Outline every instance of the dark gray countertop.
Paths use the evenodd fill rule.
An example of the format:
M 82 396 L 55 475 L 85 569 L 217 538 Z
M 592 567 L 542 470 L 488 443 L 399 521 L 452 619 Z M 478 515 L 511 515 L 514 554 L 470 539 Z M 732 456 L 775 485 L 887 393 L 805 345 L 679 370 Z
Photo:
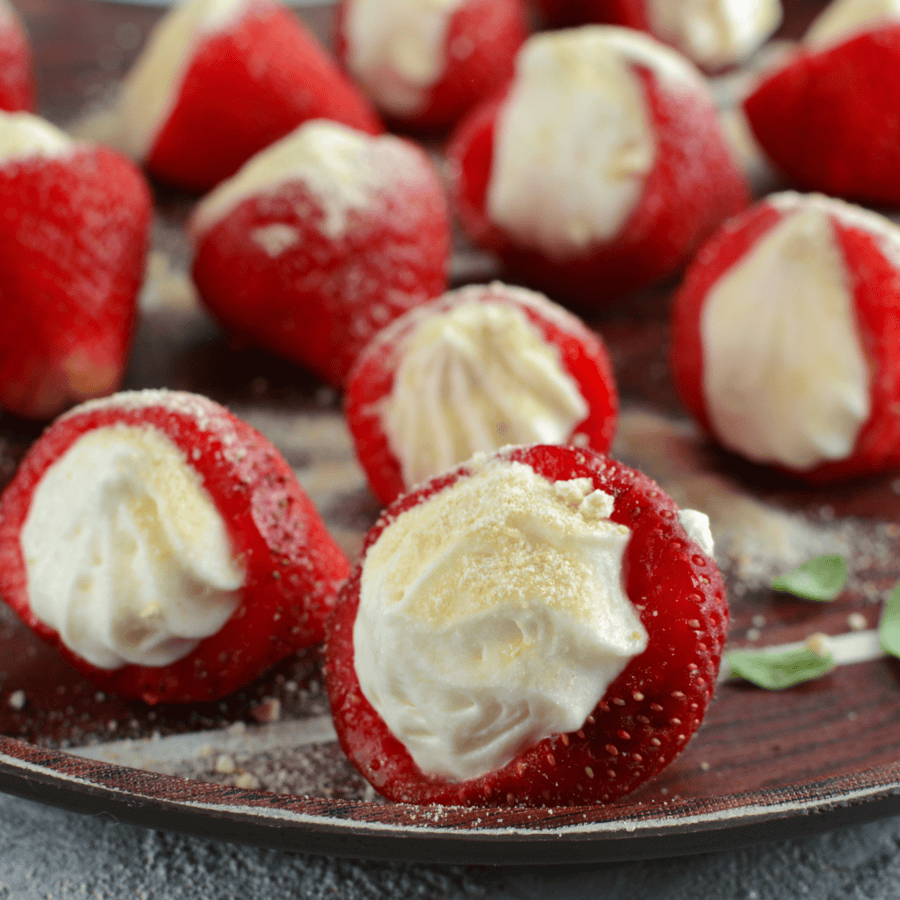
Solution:
M 72 897 L 105 900 L 227 900 L 335 899 L 364 900 L 419 898 L 507 900 L 733 900 L 894 900 L 900 896 L 900 816 L 807 838 L 694 857 L 589 867 L 548 869 L 447 867 L 399 862 L 375 862 L 307 856 L 197 839 L 125 825 L 103 816 L 83 816 L 8 796 L 0 796 L 0 900 L 67 900 Z

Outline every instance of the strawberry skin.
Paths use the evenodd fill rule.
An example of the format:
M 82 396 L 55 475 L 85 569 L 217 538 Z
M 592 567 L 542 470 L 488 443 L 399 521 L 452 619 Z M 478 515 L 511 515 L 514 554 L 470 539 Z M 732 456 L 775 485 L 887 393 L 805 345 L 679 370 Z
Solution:
M 373 134 L 384 130 L 375 112 L 310 33 L 289 10 L 271 0 L 248 0 L 246 11 L 234 26 L 201 39 L 184 73 L 177 99 L 148 151 L 145 166 L 154 177 L 187 190 L 203 192 L 234 173 L 249 158 L 308 119 L 327 118 Z
M 750 199 L 748 187 L 729 150 L 712 103 L 706 98 L 687 91 L 670 91 L 643 67 L 636 67 L 645 92 L 647 105 L 657 141 L 656 161 L 646 179 L 641 197 L 616 237 L 606 242 L 592 244 L 578 254 L 561 259 L 520 243 L 491 221 L 485 204 L 490 181 L 496 123 L 505 98 L 488 100 L 465 118 L 450 140 L 447 151 L 452 197 L 464 228 L 474 242 L 498 254 L 510 274 L 557 300 L 590 309 L 605 307 L 630 292 L 677 273 L 690 258 L 700 243 L 726 218 L 744 209 Z
M 136 297 L 143 280 L 152 209 L 150 192 L 138 168 L 119 154 L 100 146 L 76 145 L 72 152 L 53 158 L 38 156 L 9 161 L 0 168 L 0 203 L 7 212 L 0 221 L 0 402 L 0 406 L 25 417 L 47 419 L 80 400 L 112 393 L 119 386 L 125 367 L 136 314 Z
M 390 123 L 405 128 L 420 130 L 443 130 L 450 127 L 479 102 L 502 88 L 512 78 L 515 55 L 528 33 L 526 13 L 522 0 L 466 0 L 451 16 L 444 42 L 445 67 L 437 80 L 424 91 L 422 104 L 414 112 L 402 115 L 394 114 L 382 104 L 381 112 Z M 350 50 L 346 21 L 354 0 L 342 0 L 337 9 L 336 51 L 344 67 L 353 74 L 349 64 Z M 378 98 L 373 93 L 373 101 L 378 105 Z
M 895 101 L 900 94 L 900 25 L 892 24 L 866 31 L 821 51 L 801 49 L 784 66 L 764 80 L 745 101 L 744 108 L 757 140 L 773 163 L 799 187 L 864 202 L 895 206 L 900 203 L 900 112 Z
M 378 411 L 392 390 L 404 345 L 413 329 L 421 323 L 426 315 L 443 315 L 469 298 L 467 294 L 453 292 L 407 314 L 377 334 L 360 355 L 348 380 L 345 402 L 345 414 L 359 460 L 367 475 L 371 490 L 386 505 L 412 487 L 403 477 L 400 462 L 391 446 Z M 556 348 L 563 369 L 574 379 L 589 408 L 588 416 L 575 426 L 572 433 L 583 443 L 601 452 L 608 451 L 613 439 L 618 415 L 618 398 L 611 361 L 602 340 L 576 317 L 553 304 L 529 303 L 495 283 L 483 289 L 483 301 L 508 306 L 520 311 L 539 332 L 547 344 Z
M 30 450 L 0 501 L 0 597 L 37 633 L 102 690 L 149 703 L 210 701 L 231 693 L 289 654 L 322 640 L 338 584 L 347 576 L 348 564 L 286 462 L 266 438 L 210 399 L 182 392 L 160 390 L 124 393 L 86 404 L 55 421 Z M 154 429 L 171 440 L 195 469 L 225 524 L 237 557 L 241 559 L 246 573 L 238 608 L 218 632 L 202 640 L 190 654 L 162 667 L 127 664 L 113 671 L 96 668 L 63 645 L 57 633 L 35 617 L 30 606 L 20 535 L 35 490 L 45 472 L 78 438 L 95 429 L 119 424 Z
M 837 204 L 830 218 L 851 291 L 855 321 L 871 373 L 870 413 L 858 434 L 850 455 L 800 470 L 782 466 L 774 466 L 793 477 L 820 484 L 886 471 L 900 465 L 900 283 L 895 246 L 885 246 L 884 237 L 862 223 L 847 204 L 847 215 L 842 215 Z M 702 428 L 715 437 L 703 382 L 703 348 L 700 321 L 707 297 L 720 278 L 752 251 L 755 246 L 784 216 L 769 197 L 724 225 L 699 251 L 673 301 L 671 320 L 670 368 L 680 399 Z
M 394 802 L 475 806 L 490 805 L 558 806 L 610 802 L 636 788 L 671 762 L 699 726 L 713 691 L 729 617 L 722 579 L 713 561 L 689 538 L 679 523 L 677 507 L 650 478 L 600 454 L 566 447 L 535 445 L 501 451 L 502 458 L 525 463 L 552 481 L 585 477 L 616 499 L 611 519 L 632 529 L 624 563 L 625 589 L 649 635 L 648 648 L 626 666 L 579 731 L 545 738 L 500 769 L 459 783 L 423 774 L 361 693 L 354 667 L 353 631 L 365 554 L 388 524 L 403 512 L 467 475 L 466 465 L 437 478 L 391 504 L 367 536 L 362 560 L 341 592 L 327 646 L 326 680 L 338 737 L 349 758 L 378 791 Z
M 27 35 L 12 7 L 4 0 L 0 0 L 0 110 L 13 111 L 32 111 L 35 105 L 35 92 L 31 49 Z
M 191 272 L 203 303 L 228 330 L 308 368 L 335 386 L 342 387 L 355 358 L 374 333 L 410 308 L 441 294 L 446 286 L 450 244 L 449 213 L 439 177 L 424 152 L 410 142 L 390 136 L 371 138 L 373 153 L 389 152 L 394 162 L 365 206 L 350 213 L 346 229 L 340 234 L 328 233 L 323 199 L 299 176 L 245 199 L 206 229 L 193 227 L 196 251 Z M 249 236 L 275 227 L 296 237 L 276 254 Z

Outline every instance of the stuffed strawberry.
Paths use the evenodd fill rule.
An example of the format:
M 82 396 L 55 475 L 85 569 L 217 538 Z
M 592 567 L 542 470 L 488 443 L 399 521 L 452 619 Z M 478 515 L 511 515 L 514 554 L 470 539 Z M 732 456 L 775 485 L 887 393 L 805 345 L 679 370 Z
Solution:
M 136 297 L 142 283 L 151 222 L 151 196 L 142 175 L 131 162 L 105 147 L 76 143 L 50 124 L 27 113 L 0 113 L 0 205 L 5 211 L 0 224 L 0 406 L 19 415 L 40 419 L 50 418 L 75 402 L 114 392 L 123 377 L 136 313 Z
M 474 241 L 498 253 L 512 275 L 546 292 L 551 297 L 594 308 L 678 272 L 699 244 L 723 219 L 745 207 L 749 192 L 723 134 L 710 94 L 700 73 L 676 52 L 640 33 L 616 27 L 587 26 L 577 29 L 536 35 L 528 40 L 518 58 L 516 77 L 507 95 L 477 108 L 463 122 L 448 146 L 454 196 L 462 222 Z
M 574 444 L 607 451 L 614 436 L 618 405 L 613 370 L 603 341 L 576 317 L 537 293 L 497 283 L 458 289 L 409 312 L 377 335 L 359 356 L 346 388 L 346 416 L 360 462 L 376 495 L 386 504 L 417 484 L 468 459 L 475 452 L 496 450 L 505 445 L 537 442 Z
M 645 31 L 676 48 L 704 68 L 719 69 L 744 60 L 763 44 L 779 25 L 782 17 L 782 0 L 657 0 L 538 0 L 537 5 L 547 22 L 559 25 L 578 25 L 588 23 L 608 23 Z
M 263 436 L 210 399 L 182 392 L 152 390 L 124 393 L 82 405 L 54 422 L 30 450 L 0 502 L 0 595 L 23 620 L 101 689 L 151 703 L 211 700 L 234 691 L 292 652 L 322 640 L 338 583 L 347 576 L 348 564 L 283 458 Z
M 7 0 L 0 0 L 0 110 L 13 111 L 32 111 L 35 104 L 35 92 L 32 65 L 32 54 L 27 35 L 14 9 Z
M 900 465 L 900 228 L 877 214 L 826 197 L 785 193 L 769 197 L 728 224 L 699 251 L 673 304 L 671 360 L 674 380 L 684 403 L 703 427 L 727 448 L 757 463 L 775 466 L 805 480 L 820 482 L 891 469 Z
M 422 129 L 444 129 L 454 124 L 474 105 L 503 87 L 512 78 L 514 58 L 527 33 L 524 0 L 344 0 L 338 6 L 337 51 L 346 69 L 387 118 L 402 127 Z
M 764 79 L 744 102 L 744 109 L 754 134 L 770 160 L 797 186 L 868 203 L 897 206 L 900 202 L 900 107 L 895 100 L 900 94 L 900 22 L 886 21 L 860 31 L 852 29 L 843 41 L 828 28 L 821 33 L 821 44 L 815 39 L 803 45 L 784 65 Z
M 341 593 L 327 647 L 326 678 L 337 734 L 348 757 L 381 794 L 396 802 L 472 805 L 578 805 L 611 801 L 634 789 L 676 758 L 700 724 L 714 688 L 729 615 L 722 581 L 713 559 L 706 517 L 693 511 L 681 512 L 651 479 L 591 450 L 532 444 L 477 457 L 394 502 L 367 535 L 362 560 Z
M 439 176 L 425 153 L 411 142 L 392 136 L 372 136 L 320 119 L 304 125 L 262 153 L 200 203 L 190 224 L 196 253 L 192 273 L 202 301 L 228 329 L 309 368 L 334 385 L 341 386 L 358 353 L 375 332 L 408 309 L 441 294 L 445 288 L 450 239 L 446 202 Z
M 233 174 L 246 160 L 308 119 L 328 118 L 374 134 L 383 130 L 372 108 L 297 18 L 276 0 L 189 0 L 162 19 L 120 90 L 110 139 L 143 164 L 156 179 L 200 193 Z

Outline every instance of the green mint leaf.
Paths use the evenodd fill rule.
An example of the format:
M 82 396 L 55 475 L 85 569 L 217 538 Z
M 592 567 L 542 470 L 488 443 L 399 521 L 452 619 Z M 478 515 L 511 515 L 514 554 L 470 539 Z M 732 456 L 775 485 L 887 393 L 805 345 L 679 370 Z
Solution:
M 900 583 L 897 584 L 886 602 L 882 614 L 879 625 L 879 642 L 882 650 L 887 654 L 900 658 Z
M 830 554 L 812 558 L 794 570 L 774 579 L 771 584 L 773 590 L 788 593 L 806 599 L 821 602 L 833 601 L 842 591 L 848 578 L 848 567 L 845 559 L 840 554 Z
M 805 646 L 782 651 L 766 650 L 736 650 L 725 653 L 724 660 L 732 674 L 768 690 L 779 690 L 820 677 L 835 667 L 833 655 L 829 651 L 822 652 Z

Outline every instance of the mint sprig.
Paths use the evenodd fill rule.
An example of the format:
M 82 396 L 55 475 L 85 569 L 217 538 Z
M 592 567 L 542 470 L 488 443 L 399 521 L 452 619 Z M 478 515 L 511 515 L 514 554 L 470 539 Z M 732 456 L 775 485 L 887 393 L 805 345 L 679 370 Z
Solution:
M 845 587 L 848 577 L 848 568 L 846 560 L 840 554 L 827 554 L 812 558 L 795 569 L 772 580 L 771 585 L 773 590 L 794 595 L 804 599 L 820 602 L 828 602 L 834 600 Z
M 885 604 L 879 624 L 879 641 L 881 648 L 885 653 L 900 658 L 900 583 L 895 587 Z
M 835 668 L 835 661 L 830 651 L 808 646 L 803 646 L 784 650 L 752 650 L 746 649 L 730 651 L 724 655 L 724 661 L 732 674 L 768 690 L 781 690 L 800 683 L 816 679 Z

